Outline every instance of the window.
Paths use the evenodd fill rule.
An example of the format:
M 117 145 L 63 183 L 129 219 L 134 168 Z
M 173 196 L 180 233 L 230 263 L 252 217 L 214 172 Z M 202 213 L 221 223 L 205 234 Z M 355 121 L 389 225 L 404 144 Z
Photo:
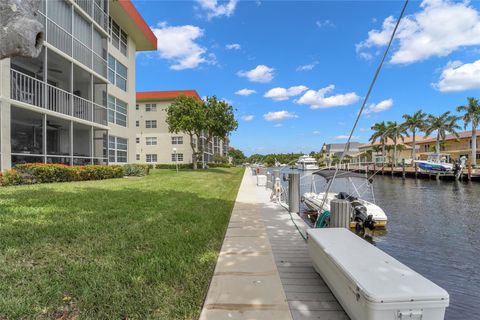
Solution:
M 147 163 L 152 162 L 157 162 L 157 154 L 146 154 L 146 161 Z
M 139 104 L 136 104 L 136 110 L 139 110 Z
M 110 95 L 108 97 L 108 121 L 112 123 L 115 123 L 121 126 L 126 127 L 127 127 L 127 103 Z
M 157 107 L 156 104 L 146 104 L 146 108 L 145 108 L 147 112 L 157 111 Z
M 110 33 L 112 45 L 117 48 L 120 52 L 127 56 L 127 41 L 128 37 L 127 35 L 114 20 L 110 17 L 109 20 Z
M 108 58 L 108 79 L 110 82 L 118 87 L 123 90 L 126 91 L 127 76 L 127 68 L 122 64 L 116 60 L 113 56 L 109 55 Z
M 157 128 L 157 121 L 155 120 L 146 120 L 146 128 Z
M 139 161 L 140 159 L 140 154 L 136 154 L 136 160 Z
M 118 163 L 125 163 L 127 162 L 128 146 L 128 139 L 113 136 L 109 136 L 109 162 L 113 163 L 117 162 Z
M 181 153 L 174 153 L 172 154 L 171 155 L 171 161 L 174 162 L 183 162 L 183 154 Z
M 140 143 L 140 138 L 138 137 L 136 137 L 136 142 L 137 144 Z
M 136 123 L 136 127 L 139 127 L 140 125 L 139 121 L 137 119 Z
M 146 145 L 157 145 L 157 137 L 146 137 Z
M 196 138 L 192 138 L 192 143 L 194 148 L 196 148 Z
M 171 136 L 172 144 L 183 144 L 183 137 L 181 136 L 173 136 L 172 138 Z

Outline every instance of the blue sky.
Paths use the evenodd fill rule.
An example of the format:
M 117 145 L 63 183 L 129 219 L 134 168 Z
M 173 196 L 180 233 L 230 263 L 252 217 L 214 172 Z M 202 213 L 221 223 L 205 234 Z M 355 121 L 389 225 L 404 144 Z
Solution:
M 231 103 L 236 109 L 240 127 L 231 135 L 231 144 L 248 154 L 278 152 L 308 152 L 319 149 L 324 142 L 343 142 L 349 132 L 403 3 L 398 1 L 227 1 L 206 0 L 188 1 L 133 1 L 158 38 L 158 52 L 137 53 L 137 91 L 189 89 L 196 89 L 201 96 L 214 95 Z M 394 44 L 367 105 L 367 113 L 362 116 L 354 140 L 367 141 L 372 132 L 368 130 L 374 122 L 386 120 L 401 121 L 402 115 L 421 109 L 429 113 L 438 114 L 465 103 L 467 96 L 480 96 L 480 2 L 452 2 L 444 0 L 424 0 L 410 3 Z

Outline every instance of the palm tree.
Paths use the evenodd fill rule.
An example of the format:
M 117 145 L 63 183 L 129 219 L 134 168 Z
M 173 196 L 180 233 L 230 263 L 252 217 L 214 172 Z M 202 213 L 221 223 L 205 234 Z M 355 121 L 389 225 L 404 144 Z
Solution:
M 405 129 L 409 130 L 412 134 L 412 160 L 416 160 L 416 136 L 417 130 L 419 131 L 423 131 L 425 130 L 426 120 L 426 116 L 427 116 L 422 110 L 418 110 L 420 111 L 416 111 L 413 115 L 404 114 L 403 116 L 404 122 L 402 125 Z
M 437 132 L 436 146 L 435 150 L 437 157 L 437 161 L 441 160 L 440 159 L 440 141 L 444 140 L 447 133 L 454 134 L 458 139 L 459 135 L 456 131 L 462 128 L 456 123 L 460 118 L 450 114 L 450 110 L 438 116 L 428 115 L 427 121 L 427 125 L 424 133 L 428 136 L 435 131 Z
M 397 147 L 398 141 L 400 138 L 403 142 L 404 140 L 404 135 L 408 135 L 408 131 L 407 133 L 406 128 L 401 125 L 397 124 L 397 122 L 395 121 L 388 121 L 387 123 L 387 127 L 386 136 L 391 139 L 392 139 L 393 143 L 393 165 L 396 166 L 397 164 Z
M 471 161 L 470 161 L 473 166 L 476 166 L 476 151 L 477 147 L 476 143 L 477 137 L 477 127 L 480 121 L 480 108 L 479 101 L 472 97 L 467 97 L 468 105 L 464 106 L 458 106 L 457 109 L 458 112 L 464 112 L 462 119 L 464 123 L 464 128 L 465 130 L 470 122 L 472 126 L 471 149 Z
M 375 143 L 378 139 L 381 144 L 382 148 L 382 156 L 384 159 L 385 155 L 385 145 L 386 139 L 387 127 L 384 121 L 376 123 L 370 128 L 375 132 L 372 135 L 369 140 L 371 143 Z

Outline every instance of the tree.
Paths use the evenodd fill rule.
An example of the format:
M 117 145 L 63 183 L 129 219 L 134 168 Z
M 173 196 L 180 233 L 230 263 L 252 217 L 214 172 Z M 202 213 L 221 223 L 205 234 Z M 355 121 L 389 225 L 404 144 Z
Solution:
M 472 126 L 471 147 L 471 161 L 470 161 L 473 166 L 476 166 L 477 136 L 477 128 L 480 121 L 480 106 L 478 100 L 472 97 L 467 97 L 468 104 L 464 106 L 458 106 L 457 109 L 458 112 L 463 112 L 462 119 L 464 123 L 464 128 L 465 130 L 470 122 Z
M 403 142 L 404 140 L 404 135 L 408 135 L 406 128 L 394 121 L 388 121 L 387 125 L 386 136 L 391 139 L 392 139 L 393 143 L 393 165 L 396 166 L 397 164 L 397 147 L 398 141 L 400 138 Z
M 451 115 L 449 111 L 447 111 L 440 115 L 441 116 L 428 115 L 426 128 L 425 133 L 427 136 L 436 131 L 437 133 L 435 152 L 437 157 L 437 161 L 440 161 L 440 142 L 444 140 L 448 132 L 449 133 L 454 134 L 458 140 L 459 135 L 456 131 L 462 128 L 456 123 L 459 119 L 458 117 Z
M 232 158 L 232 162 L 236 165 L 242 164 L 245 162 L 246 158 L 244 154 L 241 150 L 230 147 L 228 151 L 228 155 Z
M 173 102 L 167 109 L 167 114 L 166 121 L 169 128 L 169 132 L 177 133 L 180 132 L 184 132 L 188 134 L 190 138 L 190 144 L 193 156 L 192 159 L 194 169 L 197 169 L 197 162 L 198 154 L 196 148 L 194 137 L 195 135 L 197 144 L 200 145 L 200 137 L 202 132 L 206 127 L 206 116 L 205 107 L 202 101 L 197 98 L 189 96 L 183 96 L 183 95 L 176 98 Z
M 235 118 L 234 111 L 233 107 L 226 102 L 218 99 L 214 96 L 210 97 L 207 97 L 205 101 L 206 116 L 205 121 L 206 126 L 205 129 L 207 133 L 207 144 L 212 142 L 214 136 L 223 139 L 225 139 L 230 133 L 238 128 L 238 123 Z
M 369 140 L 371 143 L 375 143 L 378 139 L 382 147 L 382 157 L 385 157 L 385 145 L 386 141 L 387 127 L 384 121 L 376 123 L 370 129 L 374 131 L 374 132 L 370 138 Z
M 412 159 L 416 161 L 416 138 L 417 130 L 419 131 L 423 131 L 425 130 L 426 120 L 426 116 L 427 116 L 422 110 L 418 110 L 412 115 L 404 114 L 403 116 L 404 122 L 402 125 L 405 129 L 409 130 L 412 134 Z

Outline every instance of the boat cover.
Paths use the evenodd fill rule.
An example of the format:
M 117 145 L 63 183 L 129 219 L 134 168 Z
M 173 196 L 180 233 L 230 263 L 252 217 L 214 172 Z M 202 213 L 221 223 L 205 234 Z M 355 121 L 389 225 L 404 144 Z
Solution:
M 336 177 L 337 179 L 348 178 L 356 178 L 367 179 L 365 175 L 360 173 L 347 171 L 343 170 L 338 170 Z M 328 181 L 332 179 L 334 177 L 336 169 L 328 169 L 326 170 L 319 170 L 312 173 L 313 174 L 318 175 L 322 177 Z

